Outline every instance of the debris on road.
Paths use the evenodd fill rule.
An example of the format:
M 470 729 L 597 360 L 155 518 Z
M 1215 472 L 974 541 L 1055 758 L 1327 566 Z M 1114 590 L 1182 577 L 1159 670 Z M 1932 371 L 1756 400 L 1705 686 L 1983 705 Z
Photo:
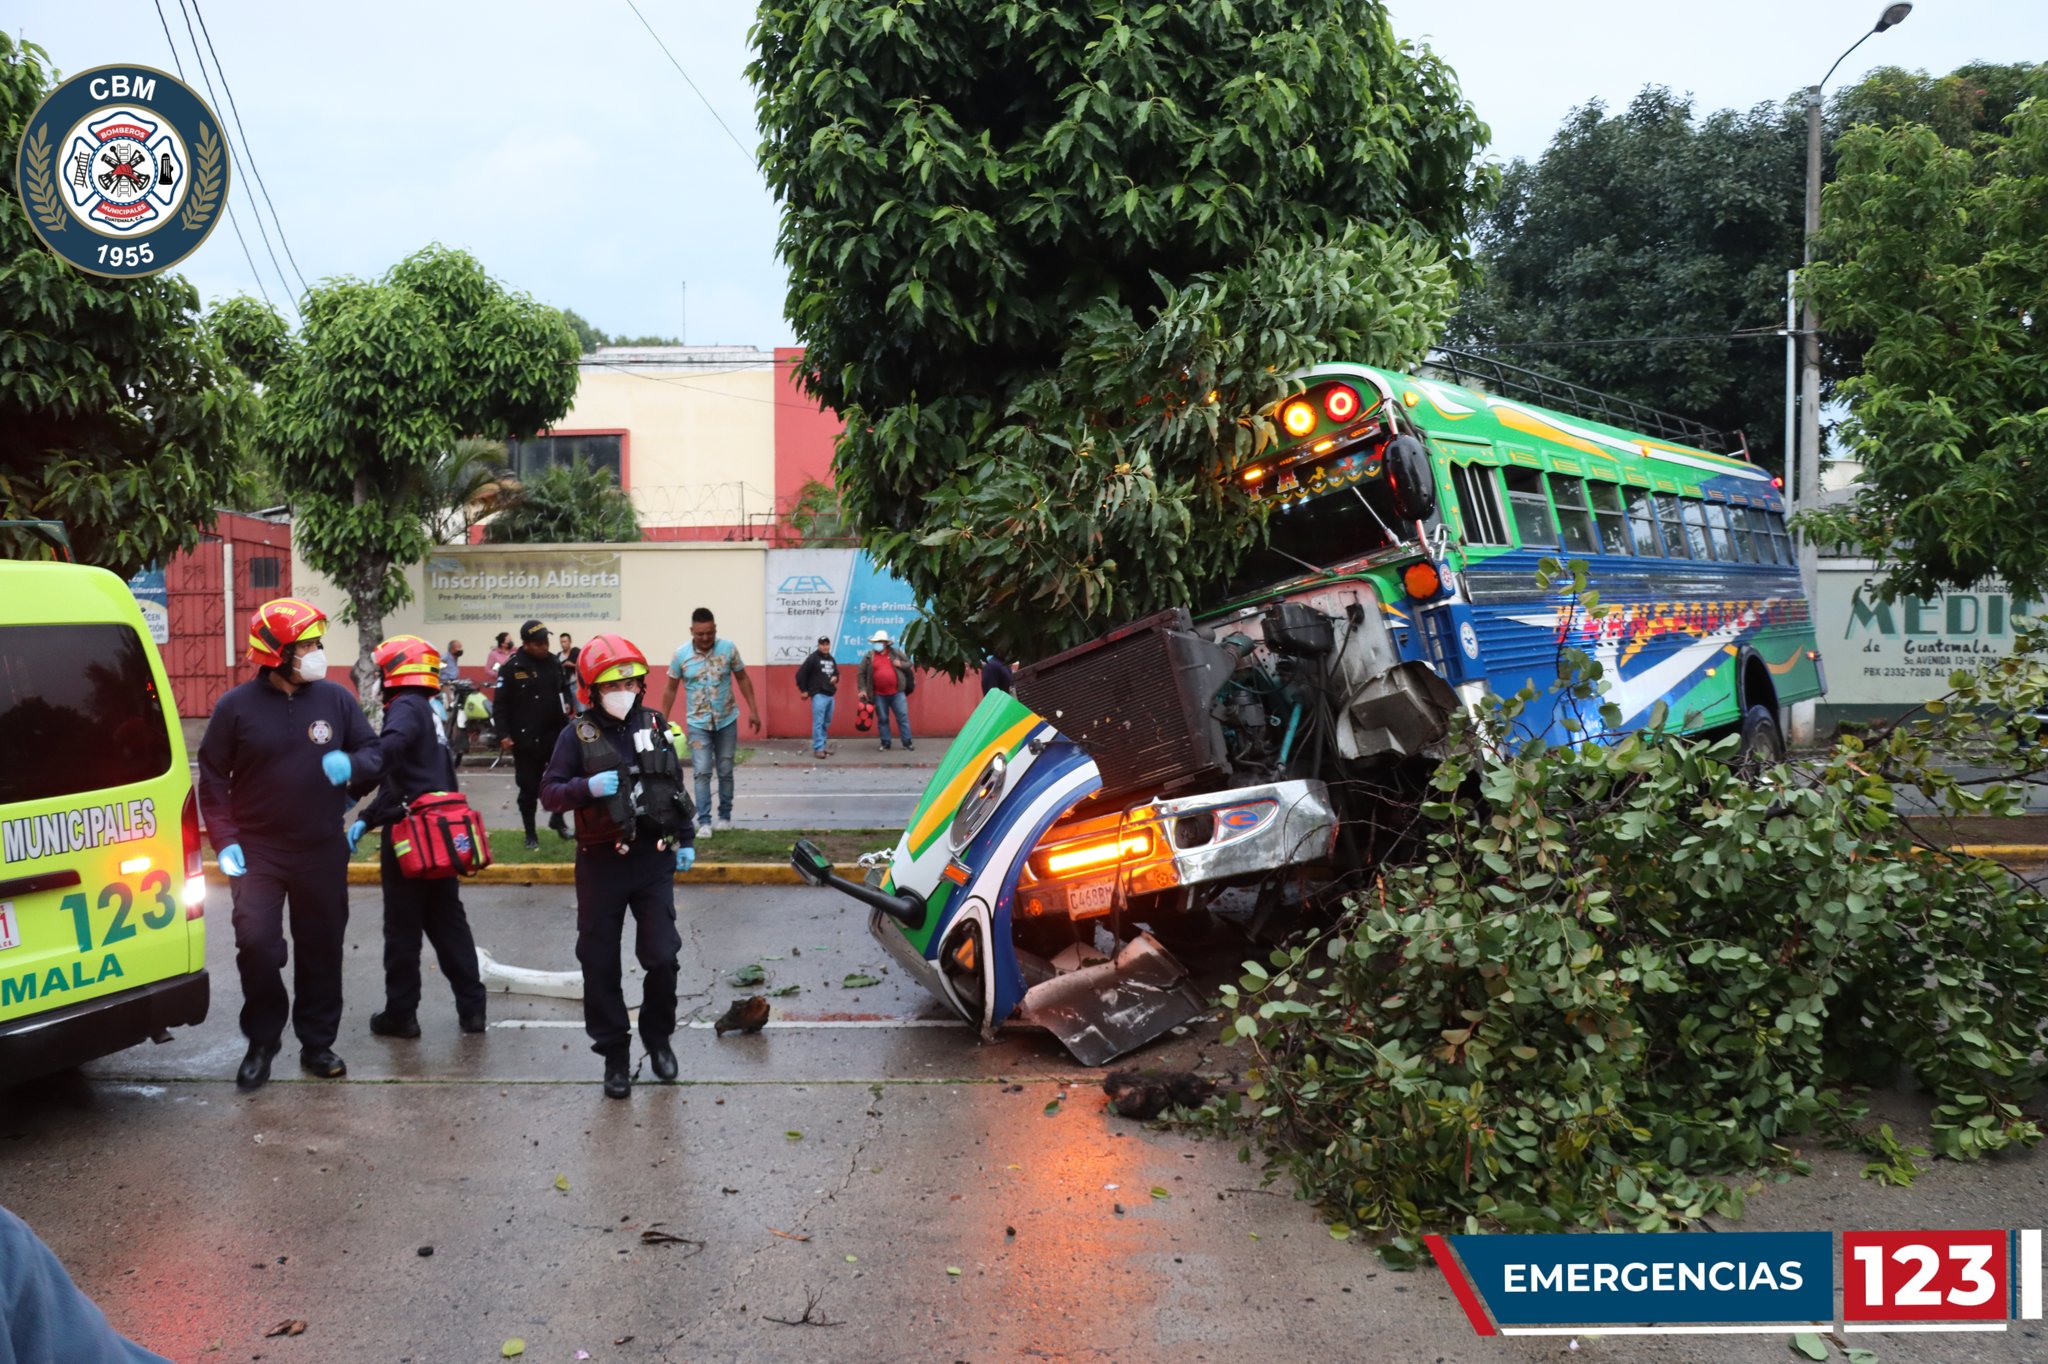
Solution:
M 715 1034 L 721 1038 L 728 1032 L 736 1031 L 744 1035 L 757 1034 L 769 1021 L 771 1010 L 766 998 L 756 994 L 744 1000 L 734 1001 L 714 1025 Z
M 1162 1072 L 1116 1071 L 1105 1077 L 1103 1087 L 1112 1108 L 1119 1116 L 1138 1121 L 1151 1121 L 1170 1107 L 1199 1108 L 1218 1092 L 1214 1083 L 1190 1071 Z
M 266 1338 L 299 1336 L 308 1329 L 308 1323 L 301 1319 L 290 1319 L 279 1323 L 264 1334 Z

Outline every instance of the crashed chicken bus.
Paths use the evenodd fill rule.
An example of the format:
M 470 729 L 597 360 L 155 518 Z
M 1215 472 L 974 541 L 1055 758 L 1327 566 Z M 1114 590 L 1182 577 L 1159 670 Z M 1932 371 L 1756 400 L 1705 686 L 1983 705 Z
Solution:
M 1415 374 L 1344 363 L 1316 366 L 1273 414 L 1280 441 L 1233 474 L 1266 510 L 1268 537 L 1209 604 L 1157 613 L 1017 671 L 1016 694 L 989 693 L 948 750 L 896 847 L 870 856 L 860 881 L 844 877 L 808 842 L 793 850 L 796 870 L 869 906 L 871 931 L 895 962 L 987 1038 L 1011 1019 L 1050 1029 L 1082 1063 L 1100 1065 L 1206 1012 L 1208 1005 L 1154 931 L 1198 912 L 1236 915 L 1252 931 L 1353 885 L 1388 852 L 1379 813 L 1420 790 L 1455 711 L 1534 686 L 1517 735 L 1557 744 L 1601 740 L 1602 721 L 1557 709 L 1550 687 L 1563 646 L 1598 660 L 1623 732 L 1646 724 L 1660 706 L 1675 732 L 1740 734 L 1744 753 L 1766 762 L 1783 756 L 1782 707 L 1823 693 L 1824 675 L 1776 481 L 1731 440 L 1674 417 L 1457 353 L 1440 352 Z M 1543 558 L 1581 560 L 1607 611 L 1589 613 L 1537 581 Z

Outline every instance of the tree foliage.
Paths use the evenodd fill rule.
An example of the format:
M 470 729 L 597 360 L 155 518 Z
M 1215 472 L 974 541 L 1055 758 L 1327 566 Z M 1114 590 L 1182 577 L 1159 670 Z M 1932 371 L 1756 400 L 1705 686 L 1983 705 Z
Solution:
M 496 544 L 526 543 L 636 542 L 641 536 L 633 501 L 618 485 L 610 471 L 579 459 L 574 464 L 552 463 L 531 479 L 510 487 L 497 514 L 485 523 L 485 541 Z
M 36 238 L 11 176 L 0 190 L 0 519 L 52 519 L 66 524 L 76 557 L 125 576 L 195 545 L 233 489 L 256 409 L 248 385 L 225 360 L 217 341 L 201 324 L 196 291 L 181 278 L 166 275 L 122 280 L 91 277 L 60 259 Z M 17 149 L 33 109 L 54 83 L 42 50 L 0 33 L 0 146 Z
M 2014 813 L 2019 786 L 1963 786 L 1946 769 L 1954 761 L 2030 776 L 2047 764 L 2036 720 L 1986 730 L 1974 707 L 2029 714 L 2048 691 L 2047 636 L 2029 629 L 2016 656 L 1952 678 L 1955 693 L 1866 740 L 1845 739 L 1819 763 L 1777 768 L 1753 783 L 1730 769 L 1734 739 L 1711 745 L 1650 728 L 1612 742 L 1503 749 L 1534 689 L 1459 719 L 1422 814 L 1431 822 L 1424 857 L 1384 872 L 1323 935 L 1276 950 L 1225 991 L 1226 1035 L 1254 1052 L 1246 1118 L 1286 1172 L 1343 1224 L 1404 1230 L 1471 1219 L 1519 1231 L 1622 1224 L 1647 1231 L 1742 1207 L 1741 1184 L 1714 1177 L 1792 1163 L 1791 1139 L 1816 1129 L 1879 1157 L 1872 1174 L 1902 1183 L 1915 1167 L 1888 1133 L 1855 1130 L 1863 1111 L 1846 1082 L 1882 1083 L 1901 1067 L 1933 1093 L 1934 1149 L 1964 1159 L 2040 1140 L 2023 1107 L 2048 1075 L 2048 901 L 1995 866 L 1936 849 L 1900 818 L 1902 792 L 1915 787 L 1948 814 Z M 1600 706 L 1599 665 L 1566 650 L 1558 681 L 1578 707 Z
M 1511 162 L 1480 234 L 1481 284 L 1465 294 L 1449 340 L 1730 431 L 1742 429 L 1758 459 L 1777 468 L 1782 462 L 1783 341 L 1776 337 L 1724 340 L 1732 332 L 1782 326 L 1787 273 L 1802 257 L 1803 110 L 1770 104 L 1697 116 L 1691 101 L 1653 85 L 1611 116 L 1597 101 L 1573 111 L 1541 159 Z M 1644 343 L 1633 338 L 1688 338 Z
M 432 488 L 438 470 L 462 436 L 498 439 L 533 433 L 561 416 L 573 398 L 577 379 L 575 337 L 559 312 L 505 290 L 468 254 L 436 246 L 407 257 L 376 282 L 335 278 L 310 291 L 302 303 L 303 328 L 286 336 L 259 304 L 222 305 L 213 320 L 229 351 L 251 367 L 263 386 L 262 447 L 293 502 L 295 546 L 310 565 L 344 590 L 359 635 L 358 682 L 375 674 L 369 652 L 382 638 L 382 617 L 409 596 L 403 569 L 419 561 L 436 541 Z
M 2048 281 L 2048 99 L 2034 99 L 2010 116 L 2007 133 L 1979 134 L 1968 148 L 1946 145 L 1934 129 L 1920 125 L 1854 128 L 1839 144 L 1839 171 L 1823 198 L 1822 259 L 1804 275 L 1825 323 L 1866 337 L 1862 373 L 1841 385 L 1851 411 L 1843 433 L 1863 468 L 1859 493 L 1849 513 L 1817 519 L 1809 533 L 1853 542 L 1888 566 L 1886 590 L 1924 594 L 1997 575 L 2023 600 L 2048 594 L 2048 332 L 2043 281 Z
M 870 551 L 911 584 L 933 619 L 912 628 L 920 657 L 957 665 L 989 648 L 1028 657 L 1094 634 L 1110 621 L 1176 602 L 1231 566 L 1262 529 L 1224 475 L 1270 430 L 1255 413 L 1286 390 L 1290 370 L 1332 357 L 1396 363 L 1420 355 L 1448 311 L 1465 235 L 1487 187 L 1471 166 L 1485 131 L 1436 57 L 1395 38 L 1382 5 L 1243 0 L 1099 9 L 1053 0 L 855 6 L 763 0 L 754 33 L 765 174 L 784 205 L 778 248 L 791 273 L 787 312 L 807 350 L 798 374 L 809 392 L 845 417 L 834 480 Z
M 572 310 L 564 310 L 563 316 L 575 333 L 582 353 L 589 354 L 602 347 L 640 347 L 673 346 L 682 344 L 680 338 L 650 335 L 636 336 L 612 336 L 595 327 Z

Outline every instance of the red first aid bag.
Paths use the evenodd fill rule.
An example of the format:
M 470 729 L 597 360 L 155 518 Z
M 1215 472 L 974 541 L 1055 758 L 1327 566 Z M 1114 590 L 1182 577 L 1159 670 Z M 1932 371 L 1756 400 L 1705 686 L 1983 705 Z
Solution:
M 390 833 L 391 845 L 402 874 L 410 879 L 434 879 L 471 874 L 492 863 L 484 823 L 459 792 L 430 792 L 409 802 L 406 816 L 393 825 Z

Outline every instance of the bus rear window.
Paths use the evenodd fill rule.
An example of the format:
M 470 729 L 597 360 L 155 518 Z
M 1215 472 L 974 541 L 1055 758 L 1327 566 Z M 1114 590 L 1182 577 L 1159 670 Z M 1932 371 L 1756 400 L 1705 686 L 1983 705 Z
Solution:
M 0 805 L 66 797 L 158 778 L 169 770 L 171 759 L 165 712 L 141 637 L 131 626 L 115 623 L 0 625 L 0 762 Z

